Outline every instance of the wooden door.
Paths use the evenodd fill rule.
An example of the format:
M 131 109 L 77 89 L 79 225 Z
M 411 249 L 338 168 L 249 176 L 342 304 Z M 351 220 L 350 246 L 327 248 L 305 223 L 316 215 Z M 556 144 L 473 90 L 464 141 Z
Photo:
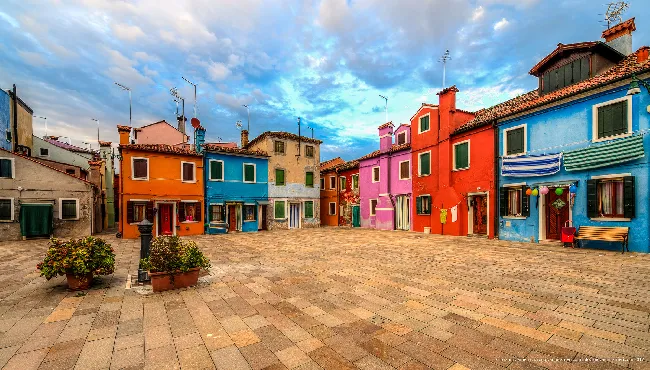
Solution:
M 159 204 L 159 231 L 160 235 L 173 235 L 172 212 L 172 204 Z
M 487 196 L 483 195 L 475 195 L 473 201 L 473 234 L 486 235 L 487 233 L 488 210 L 487 201 Z
M 260 212 L 258 213 L 258 217 L 260 217 L 259 223 L 259 229 L 262 230 L 267 230 L 267 205 L 260 205 L 259 208 L 260 208 Z
M 228 222 L 229 226 L 228 227 L 228 231 L 236 231 L 237 229 L 236 205 L 228 205 Z
M 360 209 L 359 205 L 355 205 L 353 206 L 352 207 L 352 226 L 355 227 L 360 227 Z
M 568 188 L 563 188 L 563 195 L 557 196 L 555 188 L 550 188 L 549 192 L 546 196 L 546 204 L 545 208 L 546 214 L 546 239 L 561 240 L 561 229 L 569 219 L 569 193 Z

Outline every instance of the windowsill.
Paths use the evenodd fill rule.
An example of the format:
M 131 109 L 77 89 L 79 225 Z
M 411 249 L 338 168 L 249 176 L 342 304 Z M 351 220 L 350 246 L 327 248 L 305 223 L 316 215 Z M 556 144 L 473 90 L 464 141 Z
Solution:
M 188 224 L 199 223 L 199 221 L 182 221 L 179 223 L 184 224 Z
M 595 138 L 591 141 L 595 143 L 609 141 L 623 138 L 627 137 L 632 136 L 632 133 L 625 133 L 627 134 L 622 134 L 611 136 L 606 137 L 602 138 Z
M 453 169 L 452 172 L 457 172 L 467 170 L 471 169 L 469 168 L 471 167 L 467 167 L 465 168 Z
M 431 174 L 418 174 L 418 177 L 426 177 L 431 176 Z
M 402 180 L 411 180 L 410 176 L 409 178 L 402 178 L 398 179 L 401 181 Z
M 420 131 L 419 130 L 418 134 L 422 134 L 430 131 L 430 129 L 426 129 L 428 130 Z
M 502 216 L 503 219 L 509 219 L 520 220 L 524 220 L 528 218 L 524 216 Z
M 12 223 L 16 221 L 13 220 L 0 220 L 0 223 Z
M 183 181 L 183 180 L 180 182 L 185 183 L 195 183 L 198 182 L 194 180 L 192 181 Z
M 65 219 L 61 218 L 60 220 L 65 221 L 78 221 L 79 219 L 80 218 L 75 218 L 69 219 L 71 218 Z
M 286 221 L 289 219 L 287 218 L 274 218 L 275 221 Z
M 244 220 L 244 222 L 257 222 L 257 220 Z
M 631 220 L 630 218 L 612 217 L 601 217 L 597 218 L 590 218 L 591 221 L 608 222 L 630 222 Z
M 133 181 L 149 181 L 149 178 L 132 178 Z
M 243 183 L 246 183 L 253 184 L 257 182 L 253 181 L 243 181 Z
M 212 221 L 208 224 L 213 225 L 225 224 L 225 222 L 223 221 Z
M 503 157 L 508 158 L 513 158 L 523 156 L 527 154 L 524 152 L 520 153 L 512 154 L 507 154 Z
M 430 213 L 419 213 L 416 215 L 420 216 L 418 215 L 424 215 L 429 216 L 432 214 Z
M 214 182 L 222 182 L 225 180 L 221 179 L 209 179 L 209 181 Z

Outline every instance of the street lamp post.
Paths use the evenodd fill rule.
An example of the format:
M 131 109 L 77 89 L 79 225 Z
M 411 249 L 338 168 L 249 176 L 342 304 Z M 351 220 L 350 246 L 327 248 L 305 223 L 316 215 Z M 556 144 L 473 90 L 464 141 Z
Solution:
M 250 114 L 249 105 L 245 104 L 243 105 L 241 105 L 247 109 L 248 118 L 247 129 L 250 133 Z
M 197 84 L 194 83 L 190 81 L 186 78 L 182 76 L 182 79 L 194 87 L 194 118 L 196 118 L 198 113 L 197 114 L 198 109 L 197 94 Z
M 132 120 L 132 102 L 131 89 L 117 82 L 114 82 L 115 84 L 123 90 L 128 91 L 129 97 L 129 126 L 131 126 Z

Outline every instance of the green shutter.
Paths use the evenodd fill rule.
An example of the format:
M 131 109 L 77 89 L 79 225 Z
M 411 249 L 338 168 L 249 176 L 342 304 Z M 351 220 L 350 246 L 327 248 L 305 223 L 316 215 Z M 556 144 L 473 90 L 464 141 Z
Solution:
M 635 180 L 634 176 L 627 176 L 623 178 L 624 184 L 624 218 L 635 218 Z
M 598 108 L 598 138 L 602 138 L 627 133 L 628 129 L 627 106 L 627 101 L 622 101 L 617 103 L 607 105 Z
M 274 202 L 275 214 L 275 218 L 277 219 L 281 219 L 285 218 L 285 202 L 283 201 L 276 201 Z
M 314 181 L 313 176 L 313 172 L 307 172 L 306 175 L 306 181 L 305 185 L 308 187 L 313 187 Z
M 313 201 L 306 201 L 305 204 L 305 218 L 313 218 Z
M 500 215 L 503 217 L 508 215 L 508 189 L 504 187 L 500 187 L 499 199 L 499 203 Z
M 455 146 L 455 169 L 464 169 L 469 167 L 469 160 L 468 155 L 469 143 L 463 143 Z
M 416 212 L 418 215 L 422 214 L 422 209 L 421 205 L 422 201 L 422 197 L 417 197 L 416 200 Z
M 423 175 L 430 175 L 431 172 L 430 167 L 430 153 L 425 153 L 420 156 L 420 174 Z
M 550 75 L 549 73 L 545 73 L 543 76 L 542 81 L 543 79 L 542 84 L 543 82 L 542 91 L 544 93 L 548 93 L 550 90 Z
M 568 86 L 572 84 L 573 71 L 572 70 L 572 64 L 570 63 L 563 67 L 564 71 L 564 86 Z
M 590 67 L 589 58 L 591 57 L 585 57 L 580 59 L 580 65 L 581 63 L 580 72 L 580 81 L 587 80 L 590 76 Z
M 571 63 L 572 69 L 572 82 L 575 83 L 582 81 L 581 76 L 581 59 L 577 59 L 579 60 L 575 60 Z
M 276 186 L 281 185 L 285 185 L 284 170 L 280 169 L 276 169 L 275 172 L 275 184 Z
M 587 214 L 589 218 L 594 218 L 598 217 L 598 193 L 597 195 L 598 180 L 587 180 Z
M 254 166 L 249 164 L 245 164 L 244 167 L 244 181 L 249 182 L 254 182 L 255 180 L 255 168 Z
M 524 153 L 524 128 L 522 127 L 512 130 L 508 131 L 506 135 L 507 147 L 507 155 L 515 154 Z
M 213 180 L 223 180 L 223 162 L 217 161 L 210 161 L 210 179 Z

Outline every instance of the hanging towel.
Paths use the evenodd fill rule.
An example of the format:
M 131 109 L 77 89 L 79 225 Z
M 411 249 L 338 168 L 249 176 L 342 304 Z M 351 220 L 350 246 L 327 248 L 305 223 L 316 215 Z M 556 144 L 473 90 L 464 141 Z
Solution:
M 458 206 L 455 206 L 451 208 L 452 223 L 457 221 L 457 216 Z
M 546 155 L 536 155 L 512 157 L 504 157 L 502 161 L 502 175 L 510 177 L 519 177 L 542 176 L 551 175 L 560 171 L 560 168 L 562 153 Z

